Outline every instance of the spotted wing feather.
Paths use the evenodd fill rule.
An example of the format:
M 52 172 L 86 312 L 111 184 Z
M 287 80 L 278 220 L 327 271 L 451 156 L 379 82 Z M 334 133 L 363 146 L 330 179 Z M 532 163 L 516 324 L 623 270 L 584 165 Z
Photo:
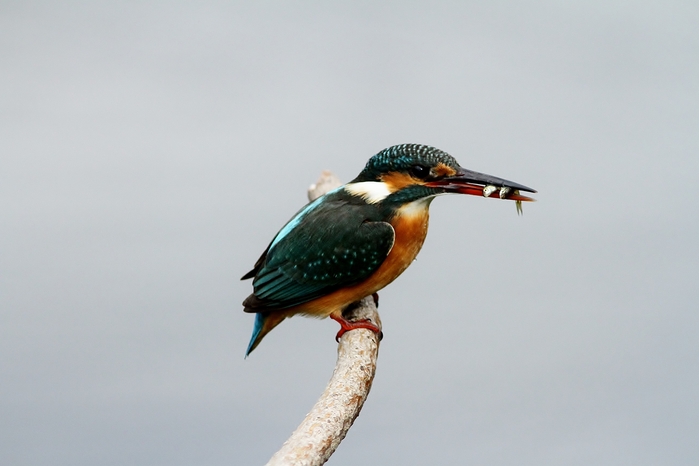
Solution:
M 247 312 L 260 312 L 284 309 L 302 304 L 341 288 L 361 282 L 377 270 L 392 248 L 395 236 L 393 228 L 390 224 L 378 220 L 378 215 L 365 205 L 355 205 L 342 200 L 325 202 L 306 214 L 303 219 L 281 238 L 276 239 L 255 268 L 254 293 L 243 302 Z

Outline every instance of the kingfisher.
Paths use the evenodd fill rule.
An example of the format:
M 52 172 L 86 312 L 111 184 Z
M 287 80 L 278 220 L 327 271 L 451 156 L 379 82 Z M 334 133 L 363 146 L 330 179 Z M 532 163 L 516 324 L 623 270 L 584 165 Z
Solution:
M 246 358 L 268 333 L 285 319 L 298 314 L 320 318 L 330 317 L 341 325 L 336 340 L 345 332 L 357 328 L 366 328 L 379 333 L 379 327 L 368 321 L 349 322 L 341 314 L 349 305 L 377 292 L 395 280 L 415 259 L 425 240 L 428 228 L 429 207 L 434 198 L 443 194 L 456 193 L 515 200 L 519 214 L 522 201 L 533 201 L 519 192 L 537 193 L 533 189 L 514 182 L 462 168 L 452 156 L 434 147 L 416 144 L 403 144 L 387 148 L 374 155 L 355 179 L 307 204 L 279 231 L 252 268 L 241 280 L 253 278 L 253 293 L 243 301 L 244 311 L 256 314 L 252 335 L 246 353 Z

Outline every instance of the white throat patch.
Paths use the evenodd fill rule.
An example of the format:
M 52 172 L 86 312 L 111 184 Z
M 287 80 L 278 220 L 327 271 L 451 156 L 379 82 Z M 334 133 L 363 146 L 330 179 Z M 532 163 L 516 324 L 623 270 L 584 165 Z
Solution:
M 419 199 L 403 205 L 398 209 L 398 214 L 401 216 L 412 217 L 419 216 L 423 215 L 427 213 L 430 205 L 436 196 L 436 195 L 431 196 Z
M 364 182 L 351 183 L 344 186 L 345 190 L 354 195 L 360 196 L 368 203 L 372 204 L 377 203 L 383 200 L 391 194 L 387 183 L 379 181 L 366 181 Z

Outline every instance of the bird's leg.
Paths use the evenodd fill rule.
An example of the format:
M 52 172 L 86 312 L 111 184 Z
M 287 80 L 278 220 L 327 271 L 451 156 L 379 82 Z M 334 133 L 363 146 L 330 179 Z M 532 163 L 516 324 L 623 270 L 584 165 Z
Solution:
M 341 327 L 336 336 L 336 341 L 338 342 L 344 333 L 351 330 L 362 328 L 370 330 L 374 332 L 378 335 L 379 341 L 381 341 L 383 337 L 383 333 L 380 328 L 368 319 L 361 320 L 353 322 L 344 318 L 341 312 L 333 312 L 329 317 L 338 322 Z

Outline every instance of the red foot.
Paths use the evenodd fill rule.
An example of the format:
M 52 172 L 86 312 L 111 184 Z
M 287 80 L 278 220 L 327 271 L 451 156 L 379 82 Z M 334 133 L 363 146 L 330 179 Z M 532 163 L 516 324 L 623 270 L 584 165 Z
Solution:
M 381 341 L 383 337 L 382 331 L 374 324 L 369 320 L 362 320 L 354 322 L 351 322 L 341 317 L 337 317 L 333 315 L 330 315 L 331 318 L 339 323 L 341 327 L 336 336 L 336 341 L 338 342 L 343 334 L 348 331 L 361 328 L 372 330 L 374 332 L 378 335 L 379 341 Z

